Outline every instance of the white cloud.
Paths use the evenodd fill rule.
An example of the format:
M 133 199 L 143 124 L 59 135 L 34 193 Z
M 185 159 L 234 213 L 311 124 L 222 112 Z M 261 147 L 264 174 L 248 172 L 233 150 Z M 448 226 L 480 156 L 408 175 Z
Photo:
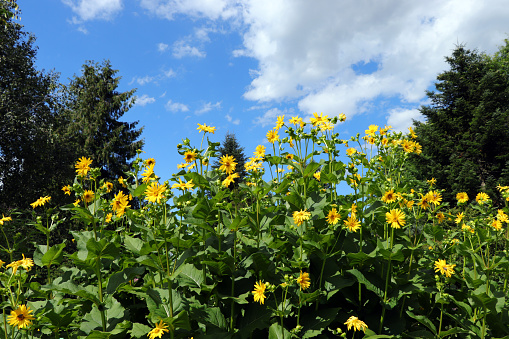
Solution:
M 182 40 L 181 40 L 174 42 L 173 49 L 173 55 L 174 57 L 179 59 L 188 56 L 200 57 L 201 58 L 206 56 L 205 52 L 201 51 L 196 47 L 191 46 L 186 42 Z
M 159 52 L 163 52 L 167 50 L 169 47 L 170 46 L 164 43 L 160 43 L 157 45 L 158 49 Z
M 161 73 L 156 76 L 147 76 L 149 75 L 142 77 L 134 77 L 129 83 L 130 85 L 134 83 L 135 82 L 139 85 L 141 86 L 154 82 L 156 83 L 167 78 L 171 78 L 176 76 L 176 72 L 171 69 L 167 69 L 169 70 L 162 70 Z
M 145 106 L 148 104 L 154 103 L 156 98 L 150 97 L 146 94 L 145 94 L 140 97 L 136 97 L 136 99 L 135 104 L 141 106 Z
M 213 104 L 210 102 L 206 103 L 201 107 L 201 108 L 196 111 L 195 112 L 196 115 L 200 115 L 210 111 L 214 109 L 220 109 L 221 107 L 221 102 L 217 102 Z
M 155 78 L 150 76 L 146 76 L 144 77 L 138 77 L 133 79 L 133 81 L 137 81 L 135 82 L 142 86 L 146 84 L 151 83 L 154 79 Z
M 63 3 L 71 8 L 73 12 L 77 14 L 80 18 L 73 18 L 73 21 L 78 22 L 88 21 L 96 19 L 110 20 L 119 12 L 123 9 L 123 0 L 62 0 Z
M 165 108 L 169 111 L 174 113 L 179 112 L 185 112 L 189 111 L 189 109 L 187 105 L 181 103 L 173 102 L 171 101 L 173 100 L 169 100 L 165 106 Z
M 171 20 L 178 14 L 208 20 L 206 27 L 213 27 L 215 22 L 227 20 L 242 34 L 243 47 L 232 52 L 233 56 L 254 58 L 258 63 L 257 68 L 249 71 L 253 79 L 243 97 L 261 104 L 288 101 L 297 102 L 300 110 L 307 114 L 317 111 L 332 115 L 343 112 L 350 117 L 371 110 L 375 100 L 382 98 L 398 99 L 408 107 L 422 102 L 427 88 L 435 81 L 436 75 L 448 67 L 443 57 L 449 56 L 457 43 L 466 43 L 468 47 L 493 53 L 507 36 L 507 20 L 509 9 L 505 0 L 480 1 L 476 0 L 384 1 L 361 0 L 348 2 L 333 0 L 314 1 L 298 0 L 141 0 L 141 6 L 156 14 Z M 175 57 L 192 55 L 203 57 L 206 53 L 182 40 L 173 45 Z M 353 66 L 371 63 L 376 66 L 367 74 L 362 74 L 362 67 L 353 71 Z M 207 42 L 208 31 L 197 29 L 194 38 Z M 260 125 L 265 125 L 268 112 L 256 120 Z
M 220 20 L 225 20 L 233 18 L 238 15 L 241 10 L 241 4 L 235 0 L 141 0 L 140 5 L 151 12 L 161 17 L 173 20 L 175 14 L 185 14 L 195 18 L 207 18 L 213 20 L 222 19 Z
M 387 118 L 387 125 L 391 125 L 394 131 L 403 131 L 403 132 L 407 131 L 409 127 L 413 126 L 413 120 L 424 121 L 424 116 L 416 109 L 391 109 Z
M 233 120 L 233 118 L 228 114 L 226 114 L 225 117 L 227 121 L 234 124 L 235 125 L 239 125 L 240 123 L 240 119 L 237 119 Z
M 285 114 L 286 110 L 284 111 L 279 110 L 281 109 L 275 108 L 271 108 L 265 112 L 263 116 L 259 116 L 254 119 L 253 122 L 256 125 L 260 125 L 261 127 L 265 127 L 269 125 L 275 125 L 278 116 Z

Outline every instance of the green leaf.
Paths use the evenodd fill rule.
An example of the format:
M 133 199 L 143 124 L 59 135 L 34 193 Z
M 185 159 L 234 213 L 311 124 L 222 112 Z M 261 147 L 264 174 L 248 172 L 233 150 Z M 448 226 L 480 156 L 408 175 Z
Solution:
M 63 249 L 64 249 L 66 245 L 65 244 L 65 239 L 61 244 L 55 245 L 49 248 L 49 249 L 43 256 L 41 260 L 42 265 L 47 266 L 49 266 L 53 264 L 60 264 L 63 258 Z
M 307 165 L 304 171 L 304 177 L 313 176 L 313 175 L 318 169 L 321 165 L 322 164 L 314 162 Z
M 106 332 L 97 331 L 93 331 L 85 338 L 88 339 L 106 339 L 110 337 L 111 335 L 110 333 Z
M 146 325 L 138 323 L 133 323 L 132 329 L 128 332 L 131 334 L 131 338 L 138 338 L 147 337 L 148 331 L 149 333 L 152 329 L 152 328 Z
M 145 242 L 142 240 L 138 238 L 130 237 L 130 236 L 126 234 L 124 238 L 124 246 L 125 246 L 127 250 L 131 251 L 131 252 L 139 255 L 142 247 Z
M 109 241 L 105 239 L 101 239 L 98 241 L 92 238 L 87 241 L 86 246 L 88 250 L 88 254 L 87 259 L 91 259 L 94 260 L 103 258 L 105 259 L 109 259 L 113 260 L 117 258 L 120 252 L 116 244 Z
M 203 176 L 198 173 L 194 172 L 187 172 L 184 176 L 184 178 L 188 181 L 192 180 L 195 185 L 200 187 L 203 189 L 210 189 L 210 185 L 208 181 Z
M 115 273 L 110 276 L 107 282 L 106 292 L 109 294 L 113 294 L 121 284 L 126 283 L 133 279 L 137 276 L 142 276 L 145 271 L 145 267 L 129 267 L 131 268 L 126 268 L 120 272 Z
M 277 323 L 275 323 L 270 326 L 269 331 L 269 339 L 290 339 L 291 337 L 291 333 L 285 329 L 281 327 L 281 325 Z
M 197 269 L 194 265 L 187 263 L 180 266 L 175 274 L 179 273 L 177 274 L 177 279 L 182 286 L 188 286 L 198 288 L 200 288 L 203 281 L 203 275 L 202 271 Z
M 132 196 L 136 197 L 140 197 L 146 190 L 148 186 L 148 184 L 141 184 L 132 192 Z
M 203 310 L 205 311 L 207 315 L 206 319 L 207 323 L 214 325 L 214 326 L 222 329 L 226 329 L 227 327 L 227 323 L 224 316 L 221 312 L 221 309 L 218 307 L 208 307 Z
M 420 323 L 425 326 L 432 331 L 432 332 L 436 337 L 437 331 L 435 326 L 428 317 L 421 315 L 416 315 L 410 311 L 408 310 L 405 312 L 412 318 L 416 320 Z
M 379 278 L 379 277 L 376 276 L 372 274 L 365 274 L 369 277 L 367 278 L 366 279 L 365 275 L 356 269 L 353 269 L 345 271 L 351 274 L 356 278 L 359 283 L 364 284 L 367 289 L 374 292 L 375 293 L 381 298 L 383 298 L 383 289 L 381 288 L 382 284 Z M 368 280 L 371 279 L 372 281 Z

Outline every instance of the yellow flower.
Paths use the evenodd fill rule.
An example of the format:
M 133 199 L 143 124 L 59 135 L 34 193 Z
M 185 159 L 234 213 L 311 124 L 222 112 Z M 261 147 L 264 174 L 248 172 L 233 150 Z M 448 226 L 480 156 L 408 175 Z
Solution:
M 44 196 L 46 197 L 41 197 L 36 201 L 35 202 L 30 204 L 33 208 L 40 206 L 42 206 L 46 204 L 51 198 L 50 196 Z
M 254 289 L 252 292 L 254 299 L 255 302 L 260 302 L 260 304 L 264 304 L 264 301 L 266 297 L 264 293 L 266 288 L 266 284 L 265 284 L 260 280 L 260 281 L 255 283 Z
M 12 268 L 12 275 L 15 275 L 19 266 L 20 266 L 20 261 L 14 261 L 10 263 L 11 264 L 6 265 L 6 269 L 8 268 Z
M 108 213 L 106 216 L 105 221 L 107 223 L 111 222 L 112 217 L 113 215 L 112 213 Z
M 278 131 L 276 130 L 271 130 L 266 133 L 267 140 L 271 143 L 273 143 L 280 139 L 279 138 Z
M 256 158 L 263 158 L 265 154 L 266 148 L 266 147 L 262 145 L 258 145 L 255 150 L 254 154 Z
M 509 223 L 509 219 L 507 215 L 503 212 L 505 211 L 499 209 L 497 212 L 497 218 L 500 222 L 504 222 Z
M 496 231 L 500 231 L 502 228 L 502 222 L 500 220 L 496 220 L 496 219 L 492 221 L 491 225 Z
M 445 216 L 442 212 L 438 212 L 440 213 L 436 213 L 438 214 L 436 215 L 439 222 L 440 223 L 441 223 L 445 220 Z
M 299 125 L 301 128 L 304 127 L 305 123 L 304 123 L 303 119 L 297 116 L 296 117 L 292 117 L 289 121 L 290 123 L 295 125 L 295 126 Z
M 311 214 L 312 213 L 305 211 L 307 210 L 302 210 L 300 211 L 294 211 L 293 213 L 293 217 L 294 223 L 298 226 L 302 225 L 302 223 L 310 218 Z
M 275 130 L 279 130 L 284 124 L 284 115 L 280 116 L 278 116 L 277 119 Z
M 340 122 L 344 122 L 346 119 L 346 115 L 344 113 L 340 113 L 338 117 Z
M 320 181 L 321 177 L 321 172 L 315 172 L 313 175 L 316 180 Z
M 170 331 L 167 329 L 167 325 L 162 320 L 158 323 L 156 323 L 156 327 L 150 331 L 147 335 L 150 338 L 148 339 L 161 338 L 164 333 Z
M 237 163 L 235 162 L 235 158 L 229 155 L 225 155 L 221 157 L 220 161 L 221 167 L 220 165 L 219 169 L 227 174 L 231 174 L 235 171 Z
M 456 216 L 455 223 L 458 224 L 462 221 L 464 217 L 464 213 L 462 211 L 460 214 L 459 212 Z
M 0 220 L 0 225 L 4 225 L 4 222 L 8 221 L 12 221 L 12 218 L 10 217 L 5 217 L 2 213 L 2 218 Z
M 197 131 L 198 129 L 199 133 L 203 131 L 205 133 L 209 132 L 210 133 L 214 134 L 216 129 L 216 127 L 208 126 L 205 124 L 202 125 L 198 123 L 199 128 L 198 126 Z
M 284 157 L 287 159 L 292 160 L 294 159 L 294 155 L 292 154 L 288 154 Z
M 378 131 L 379 126 L 373 124 L 369 126 L 367 130 L 365 130 L 365 134 L 370 136 L 374 137 L 376 132 Z
M 177 165 L 178 170 L 179 169 L 185 168 L 190 164 L 184 163 L 180 163 L 182 164 Z
M 457 193 L 456 198 L 457 199 L 459 203 L 463 203 L 467 202 L 469 198 L 468 197 L 467 193 L 465 192 L 459 192 L 461 193 Z
M 490 199 L 489 195 L 483 192 L 477 193 L 476 200 L 479 205 L 481 205 L 485 203 Z
M 300 271 L 300 274 L 298 278 L 297 277 L 297 282 L 300 286 L 300 290 L 304 290 L 310 287 L 310 282 L 309 273 Z
M 405 225 L 405 215 L 401 210 L 397 209 L 392 209 L 391 211 L 386 213 L 386 222 L 390 224 L 392 228 L 400 228 Z
M 436 179 L 434 178 L 432 178 L 426 181 L 428 182 L 430 186 L 432 186 L 436 184 Z
M 228 175 L 228 177 L 224 180 L 222 181 L 222 185 L 225 187 L 229 187 L 234 181 L 235 178 L 240 178 L 239 173 L 235 173 Z
M 178 188 L 183 190 L 184 191 L 188 189 L 193 189 L 191 188 L 195 185 L 192 183 L 192 179 L 186 183 L 182 182 L 180 178 L 179 179 L 179 183 L 176 183 L 172 185 L 172 189 L 174 188 Z
M 186 151 L 184 154 L 184 159 L 186 163 L 190 163 L 194 161 L 196 159 L 196 155 L 198 155 L 193 151 Z
M 414 139 L 418 138 L 417 137 L 417 136 L 413 130 L 412 127 L 407 128 L 409 129 L 409 133 L 411 138 Z
M 323 112 L 322 114 L 321 112 L 319 116 L 316 112 L 314 113 L 313 114 L 314 116 L 315 117 L 310 119 L 310 120 L 314 127 L 315 126 L 319 125 L 328 121 L 327 117 L 329 115 L 323 116 Z
M 352 148 L 347 149 L 346 153 L 349 157 L 350 156 L 356 153 L 357 152 L 355 148 L 352 147 Z
M 94 192 L 90 190 L 85 190 L 85 192 L 83 194 L 82 199 L 87 203 L 89 203 L 93 201 L 95 196 Z
M 356 232 L 360 227 L 361 226 L 360 221 L 357 220 L 354 212 L 353 214 L 346 219 L 348 220 L 344 220 L 344 223 L 347 229 L 351 232 Z
M 117 195 L 114 196 L 114 198 L 110 204 L 112 205 L 112 211 L 117 213 L 116 215 L 119 219 L 125 213 L 125 209 L 131 205 L 128 205 L 128 196 L 126 195 L 121 191 L 119 191 Z
M 451 277 L 455 272 L 454 273 L 454 268 L 456 265 L 447 264 L 445 260 L 439 259 L 437 262 L 436 260 L 434 264 L 435 268 L 435 272 L 439 272 L 443 275 L 446 275 L 446 277 Z
M 387 203 L 391 203 L 396 201 L 397 196 L 394 192 L 392 188 L 391 190 L 387 191 L 381 199 L 383 202 Z
M 6 263 L 0 259 L 0 269 L 3 265 L 4 264 Z
M 368 327 L 364 322 L 360 320 L 356 317 L 355 316 L 351 316 L 344 324 L 347 325 L 347 330 L 349 330 L 352 328 L 354 329 L 354 333 L 356 331 L 361 331 L 361 329 L 364 333 Z
M 150 202 L 159 204 L 161 199 L 164 197 L 164 194 L 166 190 L 166 185 L 160 185 L 156 182 L 152 182 L 147 188 L 145 191 L 145 196 L 146 194 L 145 200 L 147 200 Z
M 19 266 L 23 267 L 25 270 L 30 271 L 31 267 L 35 266 L 34 265 L 34 263 L 32 259 L 30 258 L 25 258 L 24 254 L 22 254 L 23 258 L 24 259 L 19 260 Z
M 113 188 L 113 184 L 110 182 L 105 182 L 102 187 L 102 188 L 106 189 L 107 193 L 111 192 Z
M 19 330 L 20 329 L 30 326 L 32 323 L 31 321 L 35 319 L 31 314 L 34 311 L 30 310 L 30 308 L 25 305 L 21 305 L 15 310 L 11 311 L 11 313 L 9 317 L 8 316 L 9 325 L 13 326 L 17 326 Z
M 428 201 L 436 206 L 440 205 L 442 198 L 441 194 L 439 192 L 435 191 L 431 191 L 427 193 L 427 199 Z
M 336 208 L 332 208 L 329 212 L 327 217 L 327 221 L 330 225 L 334 225 L 337 224 L 340 219 L 340 215 L 337 212 Z
M 86 176 L 89 170 L 90 170 L 90 166 L 92 162 L 92 160 L 83 156 L 79 160 L 75 165 L 76 171 L 78 176 L 82 177 Z
M 74 203 L 73 204 L 76 208 L 78 206 L 80 201 L 82 201 L 80 199 L 76 199 Z
M 155 179 L 156 179 L 154 172 L 154 165 L 150 166 L 148 166 L 142 174 L 143 180 L 142 178 L 143 183 L 147 183 L 152 180 Z
M 124 188 L 127 188 L 126 184 L 126 180 L 121 177 L 120 178 L 119 176 L 118 181 Z
M 71 186 L 69 185 L 67 185 L 63 187 L 62 190 L 65 194 L 70 195 L 71 193 Z

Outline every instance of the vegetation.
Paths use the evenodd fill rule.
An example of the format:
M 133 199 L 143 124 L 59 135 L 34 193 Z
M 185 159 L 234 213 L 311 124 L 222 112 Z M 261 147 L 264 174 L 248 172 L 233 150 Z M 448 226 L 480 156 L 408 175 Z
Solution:
M 229 183 L 218 179 L 224 174 L 233 175 L 240 170 L 228 155 L 218 169 L 208 169 L 219 144 L 210 141 L 197 148 L 188 139 L 178 147 L 187 165 L 162 184 L 153 172 L 154 159 L 135 159 L 131 173 L 132 182 L 110 198 L 109 187 L 90 158 L 82 157 L 76 164 L 76 182 L 65 189 L 71 203 L 64 206 L 81 225 L 81 230 L 71 232 L 74 242 L 51 243 L 50 235 L 58 219 L 46 214 L 53 202 L 45 196 L 31 204 L 38 216 L 33 226 L 48 238 L 37 246 L 33 256 L 11 257 L 0 271 L 4 316 L 0 323 L 0 336 L 88 338 L 220 338 L 328 338 L 332 337 L 397 338 L 498 338 L 508 337 L 509 304 L 507 300 L 509 265 L 506 254 L 509 243 L 507 207 L 495 209 L 489 195 L 480 191 L 475 198 L 459 191 L 454 204 L 443 203 L 443 193 L 432 178 L 424 187 L 407 175 L 410 156 L 422 149 L 412 138 L 371 124 L 364 135 L 341 141 L 333 128 L 343 117 L 314 116 L 311 127 L 295 117 L 268 132 L 275 152 L 270 154 L 258 146 L 255 158 L 245 165 L 248 175 L 238 188 L 254 202 L 244 207 L 238 204 Z M 32 281 L 32 266 L 63 272 L 57 278 L 48 274 L 45 282 Z M 10 215 L 2 217 L 2 230 L 12 222 Z M 337 187 L 347 184 L 352 193 L 343 195 Z M 132 197 L 142 201 L 140 209 L 132 209 Z M 509 186 L 498 186 L 504 197 L 509 197 Z M 337 155 L 345 148 L 346 163 Z M 274 173 L 268 182 L 263 179 L 264 173 Z M 286 138 L 279 137 L 285 128 Z
M 480 191 L 486 191 L 493 199 L 497 206 L 504 206 L 503 197 L 494 189 L 499 183 L 509 184 L 509 97 L 509 41 L 507 41 L 493 57 L 458 45 L 451 57 L 446 58 L 451 68 L 437 76 L 436 92 L 427 92 L 431 105 L 422 107 L 421 112 L 426 118 L 426 122 L 415 122 L 415 131 L 418 136 L 417 141 L 423 146 L 422 155 L 413 159 L 414 169 L 418 178 L 423 179 L 430 176 L 435 177 L 438 185 L 446 190 L 445 199 L 450 202 L 454 200 L 454 192 L 464 190 L 471 196 Z

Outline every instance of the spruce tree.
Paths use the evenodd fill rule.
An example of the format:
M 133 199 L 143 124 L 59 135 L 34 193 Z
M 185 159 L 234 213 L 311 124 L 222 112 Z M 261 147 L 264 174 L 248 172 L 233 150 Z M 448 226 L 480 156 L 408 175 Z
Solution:
M 134 105 L 133 95 L 135 90 L 120 92 L 116 91 L 121 77 L 115 76 L 118 71 L 113 69 L 109 61 L 105 61 L 101 64 L 88 61 L 83 67 L 81 76 L 74 76 L 69 85 L 64 87 L 66 111 L 65 117 L 67 124 L 65 134 L 75 148 L 76 159 L 82 156 L 90 157 L 93 161 L 93 166 L 101 168 L 101 177 L 113 181 L 130 169 L 130 159 L 134 158 L 137 150 L 143 148 L 144 140 L 138 140 L 144 128 L 136 128 L 138 121 L 130 123 L 119 121 L 122 116 Z
M 239 174 L 239 178 L 235 179 L 234 183 L 230 184 L 229 188 L 232 189 L 237 188 L 239 183 L 243 181 L 247 173 L 245 169 L 245 164 L 247 159 L 244 153 L 244 147 L 241 147 L 236 138 L 235 134 L 228 132 L 225 137 L 221 145 L 218 149 L 219 155 L 218 159 L 221 159 L 221 157 L 226 155 L 233 156 L 237 164 L 235 172 Z M 218 168 L 220 165 L 218 160 L 213 166 L 213 168 Z
M 432 104 L 421 107 L 420 111 L 426 118 L 426 122 L 414 122 L 417 140 L 422 146 L 422 155 L 414 158 L 414 172 L 419 179 L 437 178 L 437 186 L 446 190 L 444 199 L 455 203 L 455 195 L 459 192 L 466 192 L 472 200 L 480 192 L 487 192 L 496 202 L 500 197 L 495 186 L 509 184 L 509 93 L 508 40 L 496 55 L 490 56 L 458 45 L 451 57 L 445 58 L 451 68 L 437 76 L 436 90 L 426 93 Z

